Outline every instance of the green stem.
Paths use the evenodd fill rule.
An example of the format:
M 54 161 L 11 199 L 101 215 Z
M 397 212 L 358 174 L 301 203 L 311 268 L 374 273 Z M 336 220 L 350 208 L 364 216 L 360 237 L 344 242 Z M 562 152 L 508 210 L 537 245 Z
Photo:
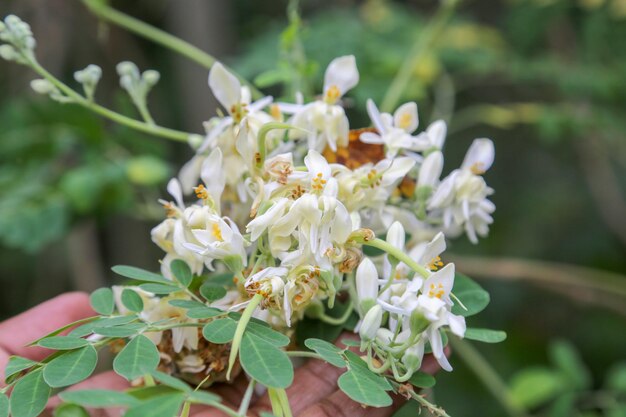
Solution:
M 146 386 L 151 387 L 155 386 L 156 384 L 154 379 L 151 374 L 145 374 L 143 377 L 144 381 Z
M 469 343 L 461 339 L 454 337 L 449 337 L 449 342 L 453 351 L 459 355 L 465 363 L 475 374 L 507 412 L 507 414 L 513 417 L 521 417 L 526 415 L 523 409 L 516 405 L 507 389 L 507 385 L 483 356 Z
M 375 238 L 375 239 L 363 242 L 365 246 L 366 245 L 371 246 L 380 249 L 404 263 L 416 272 L 420 274 L 422 277 L 427 278 L 430 276 L 430 272 L 425 268 L 419 264 L 401 250 L 397 248 L 385 241 L 379 238 Z
M 277 389 L 276 392 L 279 402 L 280 402 L 284 417 L 291 417 L 293 416 L 285 389 Z
M 277 122 L 270 122 L 265 124 L 259 129 L 258 136 L 258 149 L 259 157 L 256 163 L 258 169 L 262 168 L 264 162 L 266 157 L 267 152 L 266 139 L 268 133 L 273 130 L 282 129 L 296 129 L 301 130 L 296 127 L 289 124 Z
M 286 354 L 291 357 L 304 357 L 318 359 L 323 360 L 323 358 L 318 354 L 314 352 L 306 351 L 285 351 Z
M 439 407 L 425 399 L 424 397 L 418 394 L 413 391 L 410 391 L 411 398 L 418 402 L 421 406 L 425 408 L 432 414 L 436 416 L 443 417 L 451 417 L 443 408 Z
M 125 14 L 111 7 L 105 2 L 98 0 L 83 0 L 83 2 L 90 11 L 102 20 L 109 22 L 176 52 L 182 55 L 204 67 L 210 69 L 216 61 L 214 57 L 205 52 L 193 45 L 164 31 L 150 25 L 140 20 Z M 236 74 L 239 80 L 250 88 L 253 98 L 257 99 L 263 97 L 262 93 L 246 80 Z
M 245 392 L 238 410 L 238 414 L 244 416 L 246 415 L 254 392 L 254 388 L 256 381 L 253 379 L 251 379 Z
M 381 110 L 385 112 L 392 112 L 398 103 L 411 79 L 416 62 L 422 57 L 435 42 L 440 37 L 441 33 L 460 0 L 443 0 L 436 14 L 426 28 L 420 32 L 419 37 L 407 55 L 407 57 L 392 82 L 381 104 Z
M 180 417 L 189 417 L 191 403 L 186 401 L 183 405 L 182 411 L 181 412 Z
M 227 380 L 230 380 L 231 372 L 237 357 L 240 344 L 247 325 L 251 318 L 253 313 L 261 302 L 263 298 L 262 294 L 257 293 L 252 298 L 246 307 L 238 323 L 232 343 L 229 359 L 229 366 L 227 372 Z
M 354 305 L 352 299 L 350 299 L 347 307 L 345 311 L 342 316 L 338 317 L 332 317 L 324 313 L 320 313 L 320 315 L 316 317 L 326 323 L 333 325 L 341 325 L 345 323 L 348 319 L 352 313 Z
M 120 114 L 90 101 L 62 82 L 51 74 L 36 61 L 30 61 L 31 68 L 41 76 L 53 84 L 68 97 L 72 99 L 74 103 L 91 110 L 96 113 L 117 123 L 142 132 L 178 141 L 186 142 L 191 134 L 187 132 L 180 131 L 146 123 Z

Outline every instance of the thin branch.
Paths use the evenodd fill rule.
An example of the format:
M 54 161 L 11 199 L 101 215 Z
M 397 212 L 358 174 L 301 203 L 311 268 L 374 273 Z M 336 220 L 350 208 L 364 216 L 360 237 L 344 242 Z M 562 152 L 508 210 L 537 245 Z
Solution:
M 125 14 L 107 5 L 107 3 L 99 0 L 83 0 L 83 2 L 90 11 L 99 18 L 103 20 L 116 25 L 174 51 L 182 55 L 204 67 L 210 69 L 216 61 L 214 57 L 191 44 L 164 31 L 150 25 L 140 20 Z M 235 73 L 229 68 L 228 70 L 236 75 L 242 83 L 248 86 L 252 94 L 253 98 L 257 99 L 263 96 L 261 92 L 249 82 Z

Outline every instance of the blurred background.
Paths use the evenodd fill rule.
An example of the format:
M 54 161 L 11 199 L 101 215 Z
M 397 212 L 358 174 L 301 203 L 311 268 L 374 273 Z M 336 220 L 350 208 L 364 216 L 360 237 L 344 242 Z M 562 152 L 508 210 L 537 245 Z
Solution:
M 626 73 L 626 0 L 467 0 L 442 19 L 435 0 L 394 1 L 300 0 L 300 17 L 284 1 L 146 0 L 130 2 L 114 1 L 111 6 L 185 39 L 227 63 L 270 95 L 294 97 L 287 83 L 309 93 L 320 92 L 324 67 L 337 55 L 355 54 L 362 80 L 346 102 L 353 127 L 368 126 L 364 103 L 369 96 L 379 102 L 399 70 L 420 44 L 417 59 L 407 68 L 410 81 L 398 99 L 418 101 L 422 129 L 438 117 L 449 121 L 445 171 L 458 166 L 472 139 L 485 136 L 495 140 L 497 160 L 485 179 L 497 191 L 493 198 L 497 208 L 490 236 L 474 247 L 464 237 L 452 242 L 450 260 L 463 272 L 479 281 L 492 294 L 492 304 L 472 321 L 472 326 L 505 329 L 510 337 L 502 344 L 477 346 L 482 358 L 471 351 L 451 357 L 455 372 L 440 376 L 431 398 L 454 416 L 626 416 Z M 160 252 L 150 241 L 149 231 L 163 216 L 156 199 L 164 195 L 164 184 L 192 154 L 186 145 L 147 136 L 107 122 L 75 105 L 61 105 L 33 93 L 27 85 L 35 76 L 23 67 L 1 61 L 0 70 L 0 230 L 0 320 L 68 290 L 90 291 L 115 282 L 109 267 L 125 263 L 156 270 Z M 202 122 L 214 114 L 216 106 L 206 83 L 207 69 L 115 26 L 102 23 L 78 0 L 1 0 L 0 17 L 13 12 L 31 24 L 38 42 L 37 55 L 44 67 L 73 86 L 72 72 L 95 62 L 105 71 L 97 93 L 98 103 L 138 118 L 126 94 L 119 87 L 114 65 L 126 59 L 161 72 L 161 80 L 150 96 L 151 111 L 160 125 L 202 133 Z M 409 404 L 401 415 L 416 415 L 416 408 Z

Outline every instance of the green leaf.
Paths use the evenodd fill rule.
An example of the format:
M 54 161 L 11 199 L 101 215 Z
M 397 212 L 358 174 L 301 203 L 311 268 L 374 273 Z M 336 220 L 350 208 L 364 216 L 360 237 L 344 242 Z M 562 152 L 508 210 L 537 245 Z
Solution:
M 210 283 L 204 283 L 200 288 L 200 293 L 207 301 L 212 302 L 221 299 L 227 295 L 227 291 L 224 287 L 220 286 Z
M 127 288 L 122 291 L 121 300 L 124 306 L 129 310 L 138 313 L 142 311 L 144 306 L 143 301 L 140 295 L 135 291 Z
M 220 318 L 222 319 L 217 319 L 210 322 L 203 328 L 203 335 L 205 339 L 212 343 L 219 344 L 229 343 L 233 340 L 235 331 L 237 326 L 237 322 L 229 318 Z
M 412 384 L 413 386 L 421 388 L 430 388 L 434 386 L 437 380 L 431 375 L 420 371 L 416 371 L 411 377 L 408 382 Z
M 245 332 L 242 339 L 240 350 L 240 359 L 242 367 L 248 375 L 264 385 L 268 387 L 277 388 L 287 388 L 293 381 L 294 373 L 292 364 L 288 357 L 284 352 L 265 340 L 253 334 Z
M 591 376 L 587 368 L 582 361 L 577 351 L 570 343 L 563 341 L 556 341 L 549 345 L 548 353 L 551 360 L 556 367 L 563 372 L 569 383 L 578 389 L 585 389 L 591 386 Z
M 201 404 L 212 405 L 220 402 L 220 397 L 210 392 L 206 391 L 199 390 L 195 390 L 190 393 L 188 397 L 192 402 Z
M 90 417 L 89 413 L 85 410 L 82 406 L 74 404 L 60 404 L 54 411 L 53 417 Z
M 151 272 L 138 268 L 130 266 L 118 265 L 111 268 L 116 273 L 122 276 L 136 280 L 155 283 L 159 283 L 170 284 L 171 282 L 162 276 L 158 274 Z
M 50 361 L 43 369 L 43 377 L 48 385 L 55 388 L 67 386 L 75 384 L 85 379 L 91 375 L 95 369 L 97 362 L 97 352 L 93 346 L 89 345 L 82 348 L 66 352 Z
M 131 314 L 129 315 L 119 316 L 108 318 L 100 318 L 77 327 L 70 332 L 69 335 L 70 336 L 82 337 L 91 334 L 95 328 L 114 327 L 112 326 L 124 325 L 136 320 L 138 315 L 134 314 Z
M 139 335 L 130 341 L 114 359 L 113 366 L 115 372 L 129 380 L 132 380 L 152 371 L 158 366 L 160 359 L 159 353 L 153 342 L 145 336 Z
M 549 409 L 548 417 L 570 417 L 576 414 L 574 412 L 577 394 L 574 392 L 566 392 L 554 400 Z
M 43 339 L 38 342 L 39 346 L 51 349 L 60 350 L 70 350 L 79 348 L 85 346 L 90 343 L 85 339 L 73 336 L 54 336 L 47 338 Z
M 95 389 L 91 390 L 64 391 L 59 394 L 60 398 L 64 401 L 77 404 L 88 407 L 105 408 L 115 406 L 132 406 L 140 403 L 137 399 L 130 395 L 119 391 Z
M 466 317 L 474 315 L 486 308 L 490 301 L 490 296 L 481 286 L 465 275 L 456 274 L 452 292 L 463 304 L 467 309 L 462 308 L 458 302 L 455 303 L 452 309 L 452 313 Z
M 467 328 L 464 336 L 466 339 L 478 341 L 488 343 L 498 343 L 503 341 L 507 338 L 506 332 L 497 330 L 486 329 L 482 328 Z
M 0 417 L 8 417 L 9 413 L 9 401 L 6 395 L 2 393 L 0 393 Z
M 194 300 L 189 300 L 175 299 L 173 300 L 169 300 L 168 303 L 173 306 L 180 308 L 188 309 L 201 308 L 206 306 L 202 303 Z
M 543 367 L 533 367 L 525 369 L 514 375 L 510 385 L 510 394 L 512 399 L 517 405 L 526 409 L 530 409 L 543 404 L 553 399 L 562 392 L 566 386 L 567 382 L 560 373 L 554 371 Z
M 613 390 L 617 392 L 626 393 L 626 362 L 620 362 L 612 366 L 609 371 L 606 378 L 605 385 L 608 389 Z
M 340 376 L 337 382 L 340 389 L 349 397 L 353 400 L 362 404 L 374 407 L 385 407 L 392 404 L 392 400 L 390 396 L 374 382 L 367 378 L 363 378 L 360 373 L 350 370 Z
M 54 336 L 58 335 L 64 331 L 68 329 L 85 323 L 89 323 L 98 320 L 104 320 L 98 316 L 93 316 L 87 318 L 81 319 L 61 327 L 52 332 L 51 332 L 28 344 L 28 346 L 32 346 L 37 345 L 39 341 Z
M 131 407 L 124 415 L 124 417 L 168 417 L 177 415 L 185 399 L 184 393 L 171 393 L 154 397 L 145 401 L 138 405 Z
M 223 314 L 223 311 L 216 308 L 208 307 L 200 307 L 196 308 L 193 308 L 187 311 L 187 316 L 190 318 L 199 319 L 203 319 L 215 317 Z
M 17 375 L 21 372 L 32 367 L 37 364 L 37 362 L 18 356 L 11 356 L 5 368 L 5 379 L 6 383 L 11 383 L 14 378 L 11 378 Z
M 358 340 L 346 339 L 342 339 L 341 342 L 344 346 L 349 347 L 360 347 L 360 343 Z
M 269 327 L 263 326 L 255 322 L 249 322 L 247 326 L 245 331 L 253 334 L 263 339 L 269 343 L 277 347 L 281 347 L 286 346 L 291 342 L 290 338 L 283 334 Z
M 139 288 L 145 291 L 160 295 L 171 294 L 169 293 L 175 292 L 181 289 L 177 287 L 169 284 L 147 283 L 149 284 L 143 284 L 139 285 Z
M 215 285 L 230 287 L 232 287 L 235 285 L 233 279 L 235 275 L 231 272 L 224 273 L 220 273 L 207 276 L 206 282 Z
M 341 354 L 343 351 L 331 343 L 324 340 L 312 338 L 305 341 L 305 346 L 319 354 L 325 361 L 337 367 L 344 367 L 346 366 L 344 358 Z
M 373 383 L 377 385 L 381 389 L 387 391 L 392 390 L 392 386 L 387 379 L 381 376 L 370 371 L 367 364 L 360 356 L 355 353 L 348 350 L 344 352 L 344 353 L 349 363 L 349 368 L 351 372 L 357 373 L 360 377 L 369 379 Z
M 190 268 L 186 262 L 180 259 L 174 259 L 170 264 L 170 268 L 175 278 L 185 287 L 189 287 L 193 279 L 193 275 Z
M 124 338 L 134 336 L 139 333 L 146 328 L 146 325 L 142 323 L 130 323 L 124 325 L 108 327 L 96 327 L 93 329 L 93 333 L 108 337 L 113 337 Z
M 12 417 L 34 417 L 39 416 L 44 409 L 46 405 L 52 389 L 46 384 L 41 369 L 28 374 L 17 382 L 12 392 L 10 399 L 10 408 Z
M 109 288 L 101 288 L 94 291 L 90 296 L 90 303 L 93 309 L 98 313 L 104 315 L 111 315 L 114 310 L 114 298 L 112 290 Z
M 189 385 L 182 381 L 176 378 L 162 372 L 155 370 L 153 370 L 150 374 L 158 381 L 165 385 L 178 390 L 185 392 L 191 392 L 192 390 Z

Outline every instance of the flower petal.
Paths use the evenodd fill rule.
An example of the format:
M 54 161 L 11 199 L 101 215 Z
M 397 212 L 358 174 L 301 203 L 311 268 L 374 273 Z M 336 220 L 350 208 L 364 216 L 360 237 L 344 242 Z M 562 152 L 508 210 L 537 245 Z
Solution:
M 324 84 L 324 95 L 333 86 L 339 89 L 340 95 L 341 97 L 348 91 L 358 84 L 359 79 L 359 75 L 354 55 L 349 55 L 336 58 L 329 64 L 325 73 Z
M 394 126 L 400 128 L 409 133 L 411 133 L 417 129 L 419 123 L 417 103 L 413 102 L 409 102 L 404 104 L 397 109 L 394 114 Z
M 462 169 L 467 169 L 478 175 L 482 174 L 490 168 L 494 160 L 495 154 L 495 150 L 493 142 L 490 139 L 483 138 L 479 139 L 475 139 L 467 152 L 462 165 Z
M 241 85 L 238 79 L 224 67 L 221 63 L 217 62 L 210 69 L 208 81 L 209 85 L 215 97 L 226 109 L 230 113 L 233 106 L 241 102 Z

